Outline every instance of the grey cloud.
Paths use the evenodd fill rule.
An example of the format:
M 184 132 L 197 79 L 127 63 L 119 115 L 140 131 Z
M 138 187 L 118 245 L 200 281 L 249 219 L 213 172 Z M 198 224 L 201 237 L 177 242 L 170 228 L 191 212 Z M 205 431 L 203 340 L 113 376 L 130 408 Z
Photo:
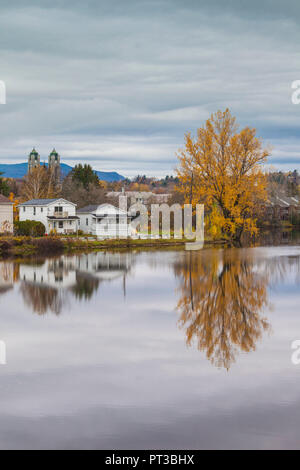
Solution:
M 298 45 L 300 37 L 298 23 L 300 16 L 299 2 L 262 1 L 258 2 L 230 1 L 204 1 L 154 0 L 125 2 L 115 0 L 111 2 L 91 1 L 83 2 L 41 1 L 38 8 L 34 2 L 4 3 L 0 23 L 0 78 L 7 83 L 7 106 L 0 106 L 0 160 L 5 163 L 10 157 L 22 162 L 32 146 L 52 148 L 55 144 L 65 161 L 76 162 L 82 153 L 93 161 L 97 169 L 118 170 L 129 176 L 139 172 L 150 172 L 157 175 L 171 172 L 176 164 L 175 152 L 182 145 L 184 132 L 190 130 L 194 133 L 212 111 L 229 107 L 242 125 L 254 126 L 268 143 L 281 147 L 291 137 L 296 140 L 297 152 L 300 146 L 297 138 L 300 107 L 291 105 L 291 82 L 300 78 Z M 109 140 L 111 147 L 111 156 L 103 155 L 102 146 Z M 124 141 L 123 136 L 132 143 L 131 152 L 120 146 Z M 154 166 L 150 155 L 152 151 L 160 157 Z M 88 155 L 89 141 L 93 142 L 95 153 Z M 285 164 L 294 163 L 287 149 Z

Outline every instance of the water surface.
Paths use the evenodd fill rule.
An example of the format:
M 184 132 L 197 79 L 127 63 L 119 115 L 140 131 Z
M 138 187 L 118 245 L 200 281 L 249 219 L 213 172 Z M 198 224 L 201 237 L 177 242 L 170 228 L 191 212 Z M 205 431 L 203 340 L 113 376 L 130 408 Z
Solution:
M 115 449 L 138 448 L 155 449 L 298 448 L 300 421 L 300 366 L 293 365 L 291 343 L 300 338 L 300 245 L 241 249 L 208 249 L 197 252 L 174 251 L 114 253 L 101 253 L 17 262 L 0 261 L 0 339 L 6 342 L 8 364 L 0 366 L 0 445 L 1 449 L 22 448 Z

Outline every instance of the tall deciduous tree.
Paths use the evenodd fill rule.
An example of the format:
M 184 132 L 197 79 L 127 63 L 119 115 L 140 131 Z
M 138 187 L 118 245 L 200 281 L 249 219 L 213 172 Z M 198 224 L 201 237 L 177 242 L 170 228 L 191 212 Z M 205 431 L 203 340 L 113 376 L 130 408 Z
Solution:
M 257 230 L 255 214 L 258 206 L 267 199 L 267 180 L 260 165 L 265 162 L 269 154 L 268 150 L 262 148 L 262 141 L 256 137 L 256 130 L 247 127 L 239 131 L 235 119 L 228 109 L 224 112 L 218 111 L 207 120 L 205 126 L 197 130 L 197 139 L 193 139 L 189 133 L 185 135 L 185 147 L 178 155 L 180 163 L 177 173 L 180 181 L 179 188 L 184 194 L 186 203 L 205 203 L 205 208 L 209 213 L 209 226 L 213 236 L 228 235 L 233 239 L 239 240 L 244 230 L 254 234 Z
M 53 173 L 46 168 L 41 166 L 31 170 L 26 176 L 23 183 L 21 190 L 21 198 L 24 200 L 52 198 L 59 196 L 59 191 L 56 184 Z
M 78 209 L 91 204 L 100 204 L 106 202 L 106 196 L 105 198 L 106 189 L 99 184 L 96 185 L 92 184 L 86 189 L 83 184 L 72 178 L 72 174 L 69 174 L 64 180 L 62 186 L 62 191 L 61 193 L 62 197 L 73 202 L 77 204 Z

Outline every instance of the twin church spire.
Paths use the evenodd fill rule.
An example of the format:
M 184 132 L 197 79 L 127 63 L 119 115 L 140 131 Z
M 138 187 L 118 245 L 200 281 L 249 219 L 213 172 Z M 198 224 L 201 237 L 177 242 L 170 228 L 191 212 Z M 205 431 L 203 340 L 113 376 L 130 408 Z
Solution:
M 52 170 L 54 170 L 57 174 L 60 173 L 60 156 L 55 149 L 53 149 L 48 158 L 48 167 Z M 39 152 L 37 152 L 35 148 L 33 148 L 33 149 L 29 155 L 28 160 L 28 169 L 29 173 L 32 169 L 39 167 L 41 165 Z

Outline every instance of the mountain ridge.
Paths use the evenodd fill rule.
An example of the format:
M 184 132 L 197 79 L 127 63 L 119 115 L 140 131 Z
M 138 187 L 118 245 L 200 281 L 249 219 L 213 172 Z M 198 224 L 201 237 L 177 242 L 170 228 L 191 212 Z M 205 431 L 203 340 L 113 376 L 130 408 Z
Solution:
M 28 168 L 28 163 L 17 163 L 15 164 L 0 164 L 0 173 L 4 173 L 1 176 L 9 178 L 16 178 L 14 179 L 23 178 L 27 174 Z M 99 178 L 101 180 L 109 182 L 120 181 L 125 179 L 123 176 L 116 172 L 110 172 L 96 171 L 95 172 Z M 61 166 L 61 170 L 63 178 L 66 177 L 69 172 L 72 171 L 73 167 L 62 162 Z

